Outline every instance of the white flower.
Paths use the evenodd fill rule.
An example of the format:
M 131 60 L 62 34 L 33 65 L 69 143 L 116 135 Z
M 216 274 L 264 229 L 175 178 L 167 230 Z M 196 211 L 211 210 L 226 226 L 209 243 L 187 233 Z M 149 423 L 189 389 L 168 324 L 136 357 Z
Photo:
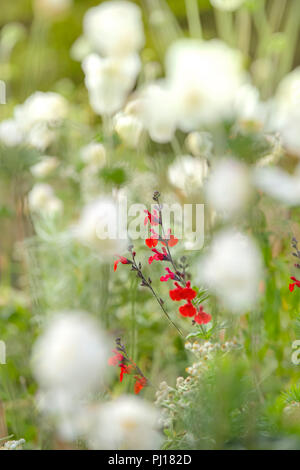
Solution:
M 119 233 L 120 225 L 120 218 L 123 214 L 119 214 L 118 207 L 114 200 L 108 197 L 101 197 L 86 205 L 83 210 L 80 218 L 74 229 L 74 235 L 84 244 L 91 247 L 93 249 L 103 258 L 109 258 L 114 255 L 123 253 L 127 246 L 127 241 L 126 234 Z
M 144 126 L 147 129 L 152 140 L 159 143 L 165 143 L 171 141 L 175 133 L 177 120 L 177 106 L 176 97 L 172 95 L 171 91 L 168 88 L 166 82 L 159 80 L 148 85 L 143 91 L 141 95 L 142 103 L 142 112 L 141 114 Z
M 90 54 L 83 62 L 82 66 L 85 74 L 85 83 L 88 90 L 91 105 L 95 112 L 101 115 L 105 114 L 109 115 L 113 114 L 123 106 L 128 96 L 134 85 L 140 69 L 140 58 L 136 55 L 132 55 L 125 58 L 102 58 L 95 54 Z
M 158 422 L 159 416 L 157 410 L 150 404 L 137 397 L 125 395 L 100 407 L 94 417 L 95 422 L 89 439 L 90 447 L 94 449 L 135 450 L 158 449 L 162 441 L 162 437 L 158 430 Z
M 34 6 L 37 12 L 43 13 L 44 14 L 48 16 L 55 16 L 61 14 L 65 12 L 71 8 L 73 3 L 73 0 L 35 0 L 34 2 Z
M 85 312 L 71 312 L 58 313 L 51 319 L 45 331 L 38 339 L 34 346 L 32 361 L 33 372 L 41 388 L 45 390 L 61 391 L 68 394 L 69 398 L 78 397 L 98 388 L 102 381 L 108 357 L 108 350 L 107 341 L 96 321 Z
M 64 97 L 54 92 L 40 92 L 38 91 L 31 95 L 23 104 L 16 107 L 15 110 L 15 119 L 24 130 L 31 130 L 35 124 L 45 123 L 51 125 L 55 125 L 60 124 L 67 114 L 68 110 L 68 104 Z
M 68 108 L 67 101 L 59 94 L 50 92 L 46 93 L 40 92 L 35 92 L 21 105 L 16 106 L 14 112 L 14 119 L 8 121 L 2 130 L 1 135 L 6 131 L 8 134 L 7 145 L 10 140 L 10 145 L 15 145 L 24 142 L 29 144 L 41 150 L 45 150 L 55 139 L 55 127 L 61 124 L 67 114 Z
M 49 127 L 46 123 L 40 122 L 42 123 L 36 123 L 27 133 L 26 138 L 26 142 L 31 146 L 41 151 L 45 151 L 50 144 L 55 140 L 56 134 L 54 130 Z
M 212 292 L 216 294 L 220 301 L 233 313 L 244 313 L 254 307 L 259 296 L 259 283 L 262 277 L 262 264 L 261 255 L 254 241 L 246 235 L 232 230 L 228 229 L 222 231 L 215 235 L 208 253 L 204 257 L 199 267 L 199 279 L 205 283 Z
M 84 18 L 84 32 L 94 49 L 96 51 L 105 56 L 125 56 L 139 51 L 144 44 L 144 36 L 142 20 L 140 8 L 136 4 L 126 1 L 102 2 L 99 6 L 89 9 Z
M 296 206 L 300 205 L 300 165 L 298 165 L 294 175 L 291 175 L 285 171 L 277 167 L 264 167 L 255 169 L 253 175 L 255 185 L 267 194 L 277 200 L 289 206 Z
M 211 172 L 206 185 L 206 197 L 209 204 L 224 217 L 233 216 L 244 210 L 250 199 L 251 193 L 250 174 L 246 165 L 233 158 L 222 158 L 216 165 Z
M 20 145 L 23 141 L 23 133 L 20 127 L 17 122 L 13 119 L 7 119 L 9 120 L 5 120 L 0 123 L 0 141 L 6 145 L 7 146 L 15 146 Z
M 212 156 L 213 148 L 213 144 L 212 135 L 207 132 L 199 132 L 195 131 L 188 134 L 188 135 L 185 141 L 186 146 L 193 156 L 198 157 L 210 158 Z
M 242 56 L 240 52 L 232 49 L 220 40 L 202 41 L 183 39 L 173 43 L 168 52 L 166 58 L 167 79 L 172 90 L 173 99 L 177 101 L 179 126 L 181 130 L 186 131 L 196 130 L 201 125 L 214 123 L 231 115 L 232 105 L 237 89 L 245 82 L 246 78 L 242 68 Z
M 226 11 L 233 11 L 237 9 L 243 4 L 245 0 L 210 0 L 211 3 L 215 8 Z
M 49 156 L 44 156 L 41 161 L 37 163 L 30 168 L 31 173 L 37 178 L 42 178 L 46 177 L 50 174 L 57 168 L 59 164 L 59 160 L 55 157 Z
M 130 148 L 137 148 L 143 129 L 143 125 L 140 119 L 132 114 L 128 114 L 120 112 L 115 116 L 114 125 L 115 130 L 126 146 Z
M 63 207 L 62 201 L 55 196 L 53 189 L 50 185 L 43 183 L 36 183 L 28 195 L 28 200 L 30 211 L 44 213 L 50 215 L 54 215 L 62 211 Z
M 236 92 L 233 103 L 233 117 L 237 117 L 240 121 L 252 121 L 257 123 L 263 125 L 267 117 L 268 107 L 268 103 L 263 103 L 260 101 L 260 97 L 258 89 L 249 83 L 246 83 L 239 88 Z
M 168 178 L 170 183 L 174 186 L 182 190 L 187 193 L 195 192 L 203 187 L 204 180 L 207 176 L 208 172 L 208 168 L 207 163 L 205 159 L 196 158 L 189 155 L 184 155 L 176 158 L 173 163 L 169 166 L 168 171 Z
M 274 108 L 271 126 L 276 130 L 280 132 L 283 143 L 289 152 L 299 157 L 300 157 L 300 135 L 299 131 L 300 121 L 300 67 L 298 67 L 284 78 L 280 84 L 276 93 L 274 103 Z
M 90 165 L 90 164 L 97 167 L 98 168 L 102 167 L 105 164 L 106 160 L 106 150 L 102 143 L 92 142 L 91 143 L 83 147 L 80 152 L 82 161 L 87 164 Z

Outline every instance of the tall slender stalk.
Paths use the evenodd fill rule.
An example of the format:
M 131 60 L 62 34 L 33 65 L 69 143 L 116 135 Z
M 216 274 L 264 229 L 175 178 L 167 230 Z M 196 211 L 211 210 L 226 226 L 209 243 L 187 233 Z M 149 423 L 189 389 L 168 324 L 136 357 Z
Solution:
M 189 31 L 191 37 L 200 38 L 202 38 L 202 28 L 200 16 L 200 13 L 197 0 L 185 0 L 186 11 L 188 23 Z

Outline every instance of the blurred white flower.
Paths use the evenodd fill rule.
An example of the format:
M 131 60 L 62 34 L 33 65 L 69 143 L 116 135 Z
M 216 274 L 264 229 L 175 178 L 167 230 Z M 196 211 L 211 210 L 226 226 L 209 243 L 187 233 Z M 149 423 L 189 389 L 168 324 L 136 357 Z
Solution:
M 266 167 L 256 168 L 253 173 L 254 184 L 261 190 L 273 198 L 289 206 L 296 206 L 300 205 L 300 166 L 299 164 L 294 174 L 292 175 L 277 167 Z
M 36 183 L 28 194 L 28 202 L 30 210 L 34 212 L 38 212 L 43 213 L 49 215 L 55 215 L 63 210 L 63 205 L 62 201 L 55 196 L 53 189 L 50 185 L 43 183 Z
M 207 163 L 205 159 L 196 158 L 189 155 L 184 155 L 176 158 L 173 163 L 169 166 L 167 175 L 170 183 L 174 186 L 178 188 L 186 193 L 191 193 L 196 192 L 203 187 L 203 184 L 208 174 L 208 167 Z
M 82 438 L 85 434 L 89 424 L 90 416 L 87 408 L 83 404 L 80 395 L 79 397 L 72 391 L 61 388 L 39 389 L 35 399 L 38 411 L 54 423 L 59 437 L 67 441 L 72 441 L 79 438 Z
M 73 0 L 34 0 L 34 7 L 37 12 L 47 16 L 54 16 L 59 15 L 66 12 L 67 11 L 71 8 L 73 4 Z
M 278 86 L 274 101 L 274 109 L 272 115 L 272 120 L 271 125 L 275 130 L 280 132 L 283 143 L 289 152 L 299 157 L 300 157 L 300 135 L 299 131 L 300 121 L 300 67 L 298 67 L 287 75 Z
M 127 238 L 125 238 L 126 234 L 120 234 L 120 218 L 123 214 L 119 214 L 118 207 L 114 200 L 108 197 L 101 197 L 86 205 L 83 210 L 80 218 L 77 224 L 74 228 L 74 235 L 84 244 L 91 247 L 93 249 L 99 254 L 101 258 L 107 259 L 114 255 L 121 254 L 127 247 Z
M 142 103 L 142 114 L 141 114 L 144 126 L 147 129 L 152 140 L 159 143 L 165 143 L 171 141 L 175 133 L 177 121 L 177 110 L 176 97 L 172 95 L 171 91 L 168 88 L 166 82 L 159 80 L 146 86 L 141 95 Z
M 35 92 L 21 105 L 16 106 L 14 112 L 14 118 L 0 123 L 0 139 L 7 145 L 17 145 L 21 143 L 27 143 L 32 146 L 41 150 L 45 150 L 53 141 L 56 135 L 55 128 L 62 123 L 66 116 L 68 111 L 68 105 L 66 100 L 59 94 L 50 92 L 46 93 L 40 92 Z
M 178 107 L 178 116 L 179 128 L 184 131 L 192 131 L 204 124 L 212 124 L 230 116 L 232 109 L 232 104 L 237 90 L 247 79 L 242 67 L 242 55 L 239 51 L 232 49 L 220 40 L 200 41 L 188 39 L 182 39 L 172 44 L 166 55 L 166 65 L 167 79 L 173 95 L 173 100 L 176 100 Z
M 140 69 L 140 60 L 138 55 L 132 55 L 122 58 L 109 57 L 107 58 L 102 58 L 96 54 L 90 54 L 83 62 L 82 66 L 85 74 L 85 83 L 88 90 L 91 105 L 95 112 L 101 115 L 112 115 L 122 107 L 134 85 Z
M 245 0 L 210 0 L 211 3 L 215 8 L 226 11 L 233 11 L 237 9 L 243 4 Z
M 67 393 L 70 399 L 81 396 L 96 389 L 102 383 L 109 353 L 109 349 L 106 338 L 98 326 L 97 322 L 85 312 L 66 311 L 53 316 L 44 332 L 38 339 L 33 347 L 32 364 L 34 374 L 42 390 L 55 390 Z
M 261 255 L 254 241 L 246 235 L 230 229 L 225 229 L 215 235 L 208 253 L 204 257 L 199 266 L 198 276 L 200 281 L 205 283 L 212 292 L 216 294 L 219 300 L 233 313 L 244 313 L 254 307 L 259 296 L 259 284 L 262 277 L 262 262 Z
M 156 409 L 148 403 L 137 397 L 126 395 L 100 406 L 94 416 L 94 426 L 92 427 L 89 441 L 91 449 L 124 450 L 148 450 L 159 449 L 162 442 L 162 437 L 158 429 L 158 423 L 159 415 Z
M 35 148 L 41 151 L 43 151 L 47 149 L 55 139 L 56 135 L 55 131 L 48 126 L 48 124 L 41 122 L 42 123 L 37 123 L 27 132 L 26 137 L 26 143 Z
M 211 172 L 207 182 L 205 190 L 207 201 L 211 206 L 225 218 L 233 216 L 241 212 L 246 206 L 250 199 L 252 190 L 251 185 L 251 178 L 250 173 L 246 165 L 233 158 L 224 158 L 217 162 L 217 163 Z
M 59 160 L 55 157 L 49 156 L 44 156 L 41 161 L 40 161 L 34 165 L 30 168 L 31 173 L 37 178 L 42 178 L 46 177 L 50 174 L 57 168 L 59 164 Z
M 80 152 L 81 158 L 84 163 L 95 166 L 98 168 L 102 167 L 106 162 L 106 152 L 105 148 L 102 143 L 95 142 L 91 142 L 91 143 L 83 147 Z
M 84 33 L 90 42 L 94 50 L 105 56 L 125 56 L 139 51 L 144 44 L 144 35 L 143 26 L 140 8 L 136 4 L 126 1 L 102 2 L 99 6 L 90 9 L 85 15 L 84 20 Z
M 213 144 L 212 135 L 207 132 L 201 132 L 195 131 L 190 133 L 189 133 L 185 141 L 186 146 L 189 151 L 193 156 L 198 157 L 203 157 L 208 159 L 212 156 L 213 148 Z
M 20 127 L 17 122 L 13 119 L 8 119 L 1 122 L 0 123 L 0 141 L 7 146 L 15 146 L 20 145 L 23 141 L 23 137 L 24 139 L 23 133 Z
M 255 122 L 262 126 L 266 120 L 269 106 L 268 103 L 264 103 L 260 101 L 260 95 L 258 89 L 249 83 L 246 83 L 236 90 L 236 93 L 233 102 L 233 117 L 237 118 L 242 121 L 248 121 Z
M 35 124 L 44 123 L 51 125 L 55 125 L 60 124 L 67 114 L 68 110 L 68 104 L 65 98 L 58 94 L 53 92 L 40 92 L 38 91 L 34 93 L 21 105 L 16 106 L 15 111 L 15 119 L 24 130 L 31 130 Z
M 143 129 L 143 125 L 140 119 L 134 115 L 120 112 L 115 116 L 114 123 L 114 127 L 116 132 L 122 140 L 127 147 L 132 148 L 137 148 Z

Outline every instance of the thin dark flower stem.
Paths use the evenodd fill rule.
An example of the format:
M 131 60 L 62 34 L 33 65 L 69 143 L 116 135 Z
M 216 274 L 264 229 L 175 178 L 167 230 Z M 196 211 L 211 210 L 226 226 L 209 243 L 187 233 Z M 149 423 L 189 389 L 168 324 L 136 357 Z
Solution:
M 133 260 L 132 267 L 132 269 L 136 271 L 138 276 L 141 280 L 141 285 L 145 287 L 148 287 L 154 296 L 161 308 L 170 323 L 174 326 L 181 336 L 184 336 L 182 332 L 177 325 L 173 322 L 165 308 L 164 308 L 162 299 L 157 295 L 152 286 L 150 281 L 146 279 L 142 272 L 141 267 L 141 266 L 136 263 L 135 255 L 133 252 L 132 256 Z

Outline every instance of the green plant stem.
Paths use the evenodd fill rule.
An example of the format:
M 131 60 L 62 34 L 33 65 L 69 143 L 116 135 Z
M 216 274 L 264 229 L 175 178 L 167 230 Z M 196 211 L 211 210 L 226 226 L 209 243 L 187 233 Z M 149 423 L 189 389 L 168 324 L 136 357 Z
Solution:
M 214 8 L 215 17 L 217 32 L 220 38 L 227 42 L 231 46 L 236 46 L 236 36 L 233 21 L 233 16 L 232 12 L 222 11 Z
M 141 269 L 137 264 L 134 255 L 133 257 L 133 261 L 132 265 L 134 270 L 138 273 L 138 277 L 140 278 L 142 282 L 141 285 L 145 287 L 149 288 L 168 320 L 176 329 L 180 334 L 182 336 L 184 336 L 182 332 L 177 325 L 173 322 L 165 308 L 164 308 L 162 299 L 159 298 L 159 297 L 154 290 L 151 284 L 145 277 Z
M 186 11 L 187 17 L 190 36 L 196 38 L 201 38 L 202 40 L 202 28 L 199 9 L 197 0 L 185 0 Z
M 292 67 L 298 40 L 300 21 L 300 15 L 299 0 L 291 0 L 289 11 L 285 25 L 284 31 L 286 35 L 288 47 L 281 56 L 281 60 L 280 61 L 278 79 L 281 79 L 284 75 L 290 71 Z
M 251 21 L 251 16 L 246 8 L 242 8 L 237 11 L 236 18 L 237 28 L 238 46 L 245 56 L 248 56 L 250 47 L 251 39 L 251 30 L 252 26 Z

